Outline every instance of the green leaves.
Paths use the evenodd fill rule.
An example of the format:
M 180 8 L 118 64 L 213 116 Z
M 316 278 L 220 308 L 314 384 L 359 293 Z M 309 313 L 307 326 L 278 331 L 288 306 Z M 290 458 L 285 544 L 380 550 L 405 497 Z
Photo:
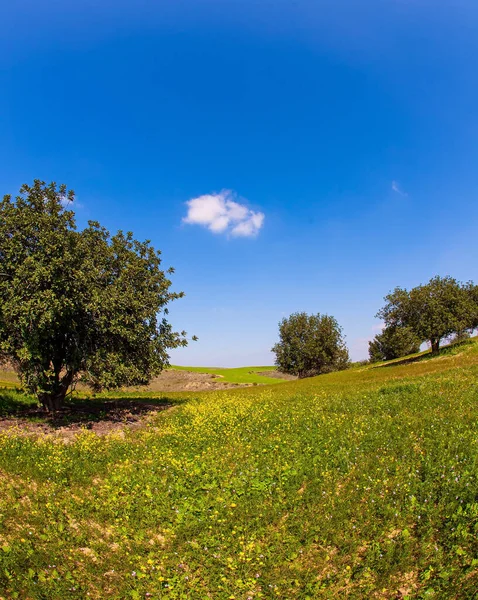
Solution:
M 327 315 L 308 315 L 304 312 L 292 314 L 288 319 L 284 318 L 279 324 L 279 331 L 280 341 L 271 349 L 276 355 L 276 364 L 281 371 L 299 376 L 301 378 L 342 369 L 347 367 L 349 361 L 348 352 L 342 336 L 342 331 L 335 318 Z
M 369 353 L 371 362 L 386 360 L 390 360 L 418 352 L 420 349 L 420 340 L 410 327 L 388 327 L 383 330 L 382 333 L 375 336 L 374 340 L 369 342 Z
M 434 352 L 438 351 L 440 341 L 454 333 L 458 333 L 475 328 L 477 323 L 478 307 L 478 294 L 473 283 L 463 284 L 448 276 L 443 278 L 436 276 L 430 280 L 427 284 L 418 286 L 409 291 L 397 287 L 394 291 L 385 297 L 386 303 L 376 316 L 384 320 L 387 326 L 392 328 L 409 327 L 421 341 L 429 341 Z
M 160 253 L 148 243 L 135 240 L 132 233 L 119 232 L 113 236 L 96 222 L 90 222 L 85 230 L 77 232 L 73 212 L 67 208 L 74 200 L 74 193 L 63 185 L 49 184 L 36 180 L 32 186 L 24 185 L 15 201 L 6 195 L 0 204 L 0 350 L 0 355 L 12 362 L 18 371 L 26 388 L 37 395 L 48 410 L 55 410 L 60 406 L 70 386 L 80 377 L 96 389 L 146 383 L 168 365 L 168 349 L 188 344 L 184 335 L 173 331 L 164 316 L 169 302 L 184 295 L 170 291 L 171 282 L 161 269 Z

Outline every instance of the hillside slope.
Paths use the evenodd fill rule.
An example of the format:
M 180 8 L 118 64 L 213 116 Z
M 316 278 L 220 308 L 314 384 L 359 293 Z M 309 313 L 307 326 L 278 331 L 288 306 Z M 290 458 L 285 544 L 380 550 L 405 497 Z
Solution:
M 208 393 L 171 394 L 171 399 L 182 403 L 155 416 L 142 430 L 120 432 L 101 438 L 86 431 L 68 444 L 56 436 L 36 437 L 0 433 L 0 597 L 39 598 L 190 598 L 195 599 L 314 598 L 474 598 L 478 587 L 478 344 L 474 340 L 431 359 L 427 356 L 276 385 Z

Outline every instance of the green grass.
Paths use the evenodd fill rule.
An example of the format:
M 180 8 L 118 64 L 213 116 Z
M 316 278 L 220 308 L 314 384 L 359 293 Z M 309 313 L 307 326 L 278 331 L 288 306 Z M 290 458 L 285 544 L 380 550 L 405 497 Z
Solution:
M 22 393 L 15 389 L 3 388 L 5 389 L 0 389 L 0 417 L 7 417 L 11 415 L 22 411 L 26 409 L 38 406 L 38 402 L 32 397 Z
M 275 384 L 282 383 L 284 380 L 256 374 L 262 371 L 273 371 L 277 367 L 271 366 L 259 366 L 235 368 L 199 367 L 191 367 L 171 366 L 175 370 L 179 370 L 192 372 L 203 373 L 218 375 L 221 381 L 229 383 L 237 383 Z M 14 372 L 4 371 L 0 371 L 0 388 L 15 388 L 18 384 L 18 380 Z
M 0 389 L 2 388 L 15 389 L 18 385 L 18 379 L 16 373 L 13 371 L 2 369 L 0 369 Z
M 178 404 L 158 415 L 145 429 L 98 437 L 86 431 L 67 444 L 58 436 L 35 437 L 0 433 L 0 597 L 29 599 L 140 598 L 203 599 L 410 598 L 460 599 L 477 597 L 478 577 L 478 345 L 475 340 L 435 358 L 417 357 L 412 362 L 364 367 L 295 382 L 214 392 L 170 395 Z
M 172 369 L 201 373 L 207 373 L 220 376 L 221 380 L 222 381 L 230 383 L 246 383 L 269 384 L 274 384 L 283 383 L 284 380 L 260 375 L 257 372 L 273 371 L 277 368 L 273 366 L 262 366 L 231 368 L 203 367 L 189 367 L 173 366 Z

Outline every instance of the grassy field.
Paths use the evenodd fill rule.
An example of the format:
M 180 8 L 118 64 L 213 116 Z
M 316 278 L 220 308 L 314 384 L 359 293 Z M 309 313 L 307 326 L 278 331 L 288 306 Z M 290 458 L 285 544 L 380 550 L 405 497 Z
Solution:
M 454 599 L 475 598 L 478 587 L 478 348 L 476 341 L 445 350 L 440 357 L 431 359 L 427 355 L 386 365 L 368 366 L 301 381 L 209 393 L 171 394 L 171 408 L 158 413 L 143 429 L 121 431 L 100 437 L 86 430 L 68 443 L 59 435 L 25 437 L 21 431 L 0 434 L 0 599 L 166 598 L 251 600 L 258 598 L 421 598 Z M 0 404 L 7 413 L 31 401 L 8 389 L 1 393 Z
M 201 373 L 208 373 L 220 376 L 223 381 L 231 383 L 246 383 L 269 384 L 283 383 L 283 380 L 261 375 L 257 373 L 273 371 L 277 368 L 273 366 L 262 366 L 234 368 L 199 367 L 189 367 L 173 366 L 172 369 Z
M 273 366 L 262 366 L 234 368 L 200 367 L 190 367 L 172 366 L 171 368 L 175 370 L 209 374 L 216 375 L 224 382 L 242 384 L 246 383 L 253 384 L 273 384 L 284 383 L 282 379 L 260 375 L 257 373 L 274 371 L 277 368 Z M 15 387 L 18 383 L 18 379 L 16 375 L 13 371 L 0 370 L 0 387 Z
M 18 380 L 17 376 L 15 372 L 3 369 L 0 369 L 0 388 L 16 388 L 18 385 Z

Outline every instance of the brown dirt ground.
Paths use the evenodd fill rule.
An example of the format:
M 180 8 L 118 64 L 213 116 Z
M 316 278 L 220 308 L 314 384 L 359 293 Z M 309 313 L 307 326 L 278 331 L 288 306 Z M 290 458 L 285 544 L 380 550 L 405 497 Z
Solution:
M 104 435 L 113 431 L 121 431 L 127 429 L 135 429 L 147 426 L 156 413 L 166 409 L 171 409 L 174 405 L 167 397 L 154 399 L 131 399 L 125 398 L 109 400 L 104 398 L 98 399 L 93 398 L 82 401 L 75 401 L 53 415 L 47 415 L 42 409 L 35 407 L 26 409 L 22 408 L 6 417 L 0 417 L 0 433 L 10 430 L 29 435 L 57 434 L 67 442 L 84 429 L 88 429 L 99 435 Z M 160 392 L 199 391 L 246 387 L 252 384 L 235 384 L 221 381 L 221 376 L 184 371 L 167 370 L 152 381 L 150 385 L 136 388 L 127 388 L 123 391 Z M 14 373 L 2 370 L 0 374 L 0 380 L 13 382 L 17 381 Z M 77 391 L 81 391 L 80 385 Z
M 35 407 L 21 410 L 7 417 L 0 418 L 0 433 L 9 431 L 29 435 L 57 434 L 66 440 L 73 438 L 80 432 L 86 429 L 99 435 L 103 435 L 116 431 L 127 429 L 135 429 L 147 426 L 154 415 L 163 410 L 170 409 L 173 405 L 165 399 L 154 399 L 136 400 L 132 399 L 100 400 L 94 400 L 76 401 L 54 414 L 48 415 L 40 408 Z
M 136 390 L 156 392 L 161 391 L 198 391 L 224 389 L 250 386 L 252 384 L 240 384 L 225 382 L 221 381 L 221 376 L 212 374 L 182 371 L 172 369 L 164 371 L 157 377 L 151 381 L 149 386 L 138 388 L 127 388 L 136 391 Z

